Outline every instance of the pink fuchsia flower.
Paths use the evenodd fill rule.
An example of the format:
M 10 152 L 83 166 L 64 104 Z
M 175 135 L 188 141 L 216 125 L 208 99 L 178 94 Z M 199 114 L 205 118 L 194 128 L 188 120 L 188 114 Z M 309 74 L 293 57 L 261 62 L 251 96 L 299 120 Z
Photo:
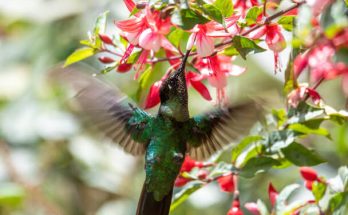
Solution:
M 145 101 L 145 105 L 144 108 L 147 109 L 151 108 L 155 106 L 160 103 L 160 98 L 159 93 L 161 85 L 163 81 L 161 80 L 156 82 L 150 87 L 150 88 L 149 92 Z
M 254 39 L 259 39 L 265 35 L 265 41 L 269 49 L 273 51 L 274 53 L 275 72 L 279 71 L 281 68 L 279 56 L 279 53 L 285 49 L 286 47 L 286 42 L 284 37 L 282 33 L 281 34 L 281 29 L 278 24 L 274 23 L 272 23 L 262 27 L 250 34 L 249 33 L 249 38 Z
M 187 49 L 191 49 L 194 44 L 196 45 L 197 51 L 198 56 L 203 57 L 209 56 L 213 54 L 215 47 L 213 39 L 219 37 L 230 37 L 238 33 L 239 29 L 236 23 L 240 16 L 232 16 L 225 19 L 226 28 L 219 23 L 212 21 L 205 24 L 198 24 L 190 31 L 194 33 L 192 33 L 189 38 L 187 45 Z
M 277 196 L 278 198 L 278 193 L 272 184 L 271 182 L 269 185 L 268 191 L 269 199 L 271 203 L 272 206 L 274 206 L 276 202 Z
M 231 173 L 232 174 L 229 174 L 222 176 L 217 179 L 218 184 L 219 182 L 220 189 L 224 192 L 234 192 L 235 190 L 235 184 L 236 180 L 237 180 L 235 175 Z
M 131 45 L 138 45 L 143 48 L 147 50 L 151 50 L 156 52 L 162 47 L 169 49 L 173 51 L 177 51 L 175 47 L 166 39 L 164 35 L 168 34 L 170 30 L 171 25 L 170 18 L 162 18 L 159 11 L 154 10 L 152 11 L 149 6 L 145 5 L 145 9 L 138 13 L 133 17 L 126 20 L 115 22 L 115 24 L 121 31 L 121 35 L 125 37 Z M 127 0 L 126 5 L 130 11 L 134 8 L 134 2 Z
M 302 73 L 304 69 L 308 67 L 310 71 L 312 81 L 316 82 L 322 79 L 326 79 L 326 80 L 335 78 L 340 75 L 348 73 L 348 66 L 341 62 L 334 62 L 334 57 L 336 49 L 331 45 L 327 43 L 323 43 L 315 47 L 305 54 L 301 54 L 297 56 L 294 62 L 295 71 L 295 75 L 298 76 Z
M 293 107 L 297 107 L 300 102 L 305 100 L 307 97 L 312 99 L 313 103 L 317 105 L 320 103 L 321 99 L 321 97 L 319 93 L 313 89 L 310 88 L 309 89 L 307 84 L 303 84 L 289 93 L 287 100 L 288 104 Z
M 215 55 L 210 57 L 204 58 L 200 58 L 194 66 L 200 71 L 201 75 L 198 80 L 207 79 L 211 85 L 216 88 L 217 92 L 217 103 L 222 104 L 228 102 L 225 93 L 225 89 L 227 85 L 227 76 L 238 76 L 245 72 L 247 69 L 232 64 L 232 61 L 234 58 L 222 55 Z

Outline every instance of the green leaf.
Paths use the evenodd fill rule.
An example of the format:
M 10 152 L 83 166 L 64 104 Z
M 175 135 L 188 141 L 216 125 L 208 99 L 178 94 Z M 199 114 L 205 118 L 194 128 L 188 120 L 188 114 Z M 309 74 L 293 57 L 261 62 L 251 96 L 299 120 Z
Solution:
M 210 4 L 204 4 L 203 6 L 203 10 L 204 14 L 206 14 L 210 19 L 214 20 L 219 23 L 223 24 L 224 22 L 224 18 L 220 10 L 218 9 L 214 6 Z
M 176 47 L 179 47 L 183 36 L 185 34 L 185 30 L 184 32 L 183 30 L 179 28 L 175 28 L 168 36 L 168 40 Z
M 316 201 L 319 202 L 324 196 L 326 191 L 327 185 L 325 183 L 317 182 L 317 181 L 312 184 L 312 192 L 314 196 Z
M 95 53 L 96 55 L 96 50 L 92 48 L 88 47 L 86 47 L 84 48 L 78 49 L 69 56 L 66 61 L 64 65 L 64 67 L 66 67 L 74 63 L 78 62 L 94 55 Z
M 268 137 L 266 142 L 272 152 L 277 152 L 283 148 L 287 147 L 288 146 L 295 141 L 295 134 L 293 131 L 289 130 L 281 130 L 277 131 L 274 131 L 269 133 Z
M 299 123 L 295 123 L 290 125 L 289 128 L 290 129 L 299 133 L 302 134 L 308 135 L 309 134 L 314 134 L 324 136 L 330 139 L 330 135 L 328 131 L 324 128 L 322 128 L 312 129 L 304 125 Z
M 294 191 L 300 187 L 301 186 L 297 184 L 293 184 L 285 187 L 279 194 L 276 199 L 276 214 L 281 214 L 284 209 L 287 205 L 287 201 L 290 196 Z
M 289 120 L 288 119 L 288 124 L 298 123 L 302 123 L 316 118 L 320 116 L 324 113 L 324 110 L 321 108 L 311 106 L 304 102 L 302 102 L 295 108 L 291 107 L 288 112 L 288 116 Z
M 259 173 L 265 172 L 273 166 L 281 165 L 280 164 L 280 162 L 272 158 L 268 157 L 253 157 L 246 163 L 240 172 L 239 175 L 246 178 L 251 178 L 255 175 Z
M 325 162 L 322 158 L 317 155 L 313 150 L 308 149 L 302 145 L 294 142 L 295 143 L 293 143 L 287 147 L 282 149 L 281 151 L 282 151 L 286 159 L 287 159 L 291 162 L 297 166 L 313 166 Z
M 263 139 L 262 138 L 261 136 L 249 136 L 245 138 L 239 143 L 239 144 L 232 149 L 232 153 L 231 157 L 232 163 L 235 163 L 238 157 L 243 151 L 243 150 L 251 144 L 259 141 Z
M 234 56 L 239 55 L 239 53 L 237 49 L 233 46 L 231 46 L 229 47 L 225 49 L 224 48 L 223 54 L 227 56 Z
M 286 111 L 284 109 L 280 109 L 278 110 L 272 110 L 272 114 L 277 123 L 277 127 L 280 127 L 281 126 L 286 122 L 287 118 Z
M 263 7 L 255 6 L 251 8 L 250 8 L 247 13 L 245 18 L 246 22 L 247 25 L 249 26 L 255 24 L 257 22 L 257 18 L 258 18 L 261 13 L 262 15 L 263 9 Z
M 136 62 L 141 54 L 143 52 L 139 51 L 137 52 L 135 52 L 131 54 L 127 60 L 128 65 L 129 64 L 132 64 Z
M 290 33 L 293 29 L 293 26 L 295 18 L 295 16 L 285 16 L 281 17 L 278 21 L 278 25 L 279 23 L 286 31 L 290 31 Z
M 328 207 L 329 212 L 333 213 L 334 212 L 340 209 L 340 207 L 344 206 L 348 204 L 348 192 L 341 192 L 343 193 L 338 193 L 336 194 L 330 199 Z
M 197 12 L 194 11 L 190 9 L 183 9 L 181 10 L 175 10 L 171 18 L 172 23 L 180 27 L 185 30 L 189 30 L 193 28 L 196 24 L 204 24 L 210 21 Z
M 152 67 L 148 67 L 141 75 L 139 79 L 139 86 L 136 95 L 136 100 L 139 102 L 141 98 L 143 91 L 149 87 L 150 87 L 153 81 L 151 77 L 152 77 L 153 72 L 152 71 Z
M 246 57 L 249 53 L 258 53 L 263 52 L 267 49 L 264 49 L 256 44 L 254 41 L 248 38 L 240 36 L 236 36 L 233 38 L 233 42 L 234 46 L 238 51 L 244 60 Z
M 234 12 L 233 3 L 231 0 L 216 0 L 213 4 L 214 6 L 220 10 L 222 15 L 225 17 L 230 17 L 233 13 Z
M 181 204 L 193 193 L 204 186 L 204 183 L 199 181 L 196 181 L 189 183 L 185 188 L 176 194 L 175 195 L 173 200 L 171 204 L 170 210 L 171 212 Z

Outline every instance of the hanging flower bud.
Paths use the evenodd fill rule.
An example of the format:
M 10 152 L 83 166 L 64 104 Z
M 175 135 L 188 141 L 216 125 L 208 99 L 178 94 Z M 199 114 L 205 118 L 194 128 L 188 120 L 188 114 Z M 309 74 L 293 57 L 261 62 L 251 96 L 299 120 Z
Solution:
M 155 106 L 160 103 L 160 98 L 159 93 L 160 87 L 162 83 L 162 81 L 156 81 L 150 88 L 150 90 L 145 102 L 145 109 L 151 108 Z
M 120 64 L 117 68 L 117 72 L 121 73 L 125 73 L 129 71 L 132 67 L 132 64 L 124 63 L 125 64 Z
M 318 176 L 316 172 L 313 168 L 307 167 L 301 167 L 300 170 L 300 172 L 303 178 L 308 181 L 317 181 L 319 180 Z
M 278 194 L 278 193 L 274 187 L 273 186 L 271 182 L 269 185 L 268 192 L 269 198 L 272 205 L 273 206 L 275 205 Z
M 105 64 L 109 64 L 115 62 L 115 60 L 109 57 L 103 56 L 102 56 L 98 58 L 99 61 Z
M 99 34 L 100 39 L 106 44 L 113 45 L 113 41 L 112 40 L 108 35 L 104 34 Z

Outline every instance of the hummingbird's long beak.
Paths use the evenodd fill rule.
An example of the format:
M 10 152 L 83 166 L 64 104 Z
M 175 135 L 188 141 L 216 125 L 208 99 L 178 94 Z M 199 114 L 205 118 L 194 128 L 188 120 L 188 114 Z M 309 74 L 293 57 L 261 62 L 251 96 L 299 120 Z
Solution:
M 187 60 L 190 55 L 191 49 L 189 50 L 187 50 L 183 58 L 182 57 L 182 61 L 180 67 L 177 69 L 173 75 L 173 76 L 177 76 L 181 74 L 184 74 L 185 72 L 185 68 Z

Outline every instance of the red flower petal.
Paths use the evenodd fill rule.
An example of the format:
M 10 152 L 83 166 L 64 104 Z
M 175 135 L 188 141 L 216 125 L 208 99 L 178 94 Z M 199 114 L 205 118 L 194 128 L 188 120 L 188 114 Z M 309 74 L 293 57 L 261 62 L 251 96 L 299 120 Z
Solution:
M 319 181 L 318 176 L 315 170 L 309 167 L 301 167 L 300 170 L 300 172 L 303 178 L 308 181 Z
M 105 64 L 109 64 L 114 62 L 116 61 L 112 58 L 104 56 L 102 56 L 98 58 L 99 61 Z
M 228 174 L 230 175 L 223 176 L 218 178 L 217 182 L 218 182 L 222 191 L 227 192 L 234 192 L 235 188 L 234 183 L 234 178 L 235 178 L 233 174 Z
M 112 39 L 107 35 L 105 34 L 99 34 L 100 39 L 106 44 L 112 45 L 113 43 Z
M 151 108 L 155 106 L 160 103 L 160 98 L 159 93 L 160 87 L 162 83 L 162 81 L 156 81 L 150 88 L 150 90 L 145 102 L 145 109 Z
M 271 182 L 269 185 L 268 192 L 269 198 L 272 205 L 273 206 L 275 205 L 278 194 L 278 193 L 273 186 Z

